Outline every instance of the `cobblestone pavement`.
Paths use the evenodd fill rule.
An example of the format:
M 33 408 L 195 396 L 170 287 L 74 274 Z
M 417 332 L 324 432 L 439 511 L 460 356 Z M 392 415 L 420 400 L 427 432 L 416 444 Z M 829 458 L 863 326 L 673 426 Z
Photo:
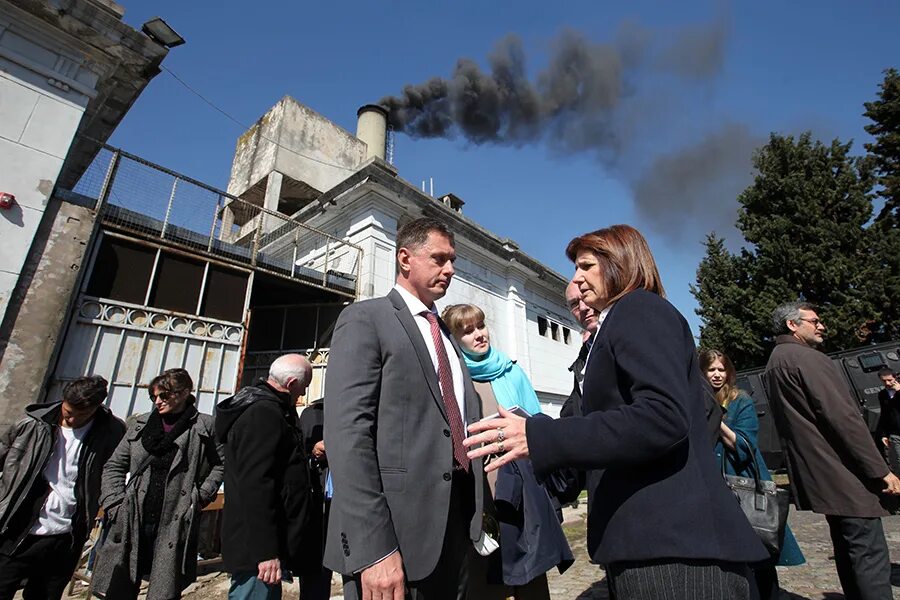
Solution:
M 791 526 L 807 559 L 807 564 L 795 567 L 778 567 L 780 581 L 783 591 L 781 600 L 839 600 L 843 598 L 832 558 L 832 550 L 826 522 L 822 516 L 807 512 L 791 511 L 790 518 Z M 548 574 L 552 600 L 608 600 L 608 595 L 602 569 L 588 562 L 584 521 L 584 504 L 578 509 L 566 509 L 565 529 L 577 561 L 563 576 L 554 571 Z M 211 573 L 202 577 L 186 591 L 185 600 L 226 600 L 229 581 L 226 574 Z M 900 600 L 900 516 L 883 518 L 887 541 L 893 557 L 892 579 L 895 600 Z M 297 600 L 299 594 L 295 583 L 283 587 L 283 600 Z M 336 579 L 331 591 L 337 600 L 340 591 Z M 72 599 L 84 597 L 76 594 Z
M 824 517 L 810 512 L 799 512 L 791 510 L 789 522 L 807 560 L 806 564 L 793 567 L 778 567 L 779 580 L 783 591 L 781 600 L 839 600 L 844 598 L 834 566 L 831 541 Z M 567 514 L 565 529 L 577 561 L 565 574 L 561 575 L 554 571 L 549 574 L 552 600 L 608 600 L 608 595 L 602 569 L 588 562 L 584 526 L 579 522 L 585 516 L 580 511 Z M 900 516 L 883 518 L 885 532 L 892 557 L 892 581 L 895 600 L 900 600 Z

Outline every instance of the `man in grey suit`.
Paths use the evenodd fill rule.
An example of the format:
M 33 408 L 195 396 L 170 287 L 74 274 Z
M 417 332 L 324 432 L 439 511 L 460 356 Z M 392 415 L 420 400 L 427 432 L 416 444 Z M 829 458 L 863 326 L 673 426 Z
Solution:
M 481 418 L 480 404 L 456 343 L 438 316 L 434 302 L 444 296 L 454 273 L 454 236 L 444 225 L 434 219 L 419 218 L 401 228 L 397 237 L 397 283 L 387 296 L 352 304 L 343 311 L 334 330 L 325 393 L 325 438 L 334 486 L 325 553 L 325 566 L 344 575 L 344 595 L 347 600 L 399 600 L 406 596 L 418 600 L 465 599 L 468 573 L 468 555 L 481 532 L 484 479 L 481 460 L 469 460 L 462 445 L 466 425 Z

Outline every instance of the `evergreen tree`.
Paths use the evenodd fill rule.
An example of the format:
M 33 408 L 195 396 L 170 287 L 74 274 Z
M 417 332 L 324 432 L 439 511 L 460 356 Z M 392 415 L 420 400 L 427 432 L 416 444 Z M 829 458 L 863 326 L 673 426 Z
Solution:
M 739 369 L 763 365 L 772 346 L 770 315 L 778 303 L 801 299 L 816 303 L 827 326 L 826 351 L 850 348 L 872 340 L 874 328 L 881 316 L 874 303 L 870 283 L 877 270 L 871 254 L 875 236 L 865 228 L 872 215 L 871 193 L 873 182 L 867 160 L 849 156 L 850 145 L 835 140 L 828 146 L 813 140 L 808 132 L 797 138 L 775 134 L 754 154 L 755 180 L 738 198 L 740 206 L 737 226 L 749 245 L 734 257 L 720 243 L 707 239 L 707 254 L 698 271 L 698 284 L 692 290 L 700 305 L 698 313 L 703 321 L 701 346 L 717 346 L 734 357 Z
M 696 313 L 701 317 L 701 347 L 712 349 L 726 349 L 735 364 L 750 364 L 762 351 L 762 340 L 757 336 L 752 323 L 752 315 L 746 310 L 750 293 L 747 276 L 748 270 L 741 257 L 732 255 L 725 247 L 723 238 L 710 233 L 704 242 L 706 253 L 697 271 L 697 284 L 690 287 L 700 306 Z
M 888 221 L 896 227 L 900 218 L 900 75 L 894 67 L 886 70 L 877 100 L 863 104 L 866 109 L 864 115 L 873 122 L 864 128 L 874 138 L 873 142 L 864 145 L 874 160 L 879 183 L 882 187 L 880 194 L 885 200 L 884 207 L 879 215 L 878 221 Z
M 875 238 L 873 247 L 878 279 L 873 285 L 882 314 L 876 332 L 876 340 L 888 340 L 900 338 L 900 74 L 893 68 L 885 71 L 885 76 L 876 101 L 864 103 L 867 111 L 863 114 L 873 122 L 864 128 L 875 140 L 865 145 L 873 162 L 880 186 L 879 193 L 884 203 L 871 231 Z

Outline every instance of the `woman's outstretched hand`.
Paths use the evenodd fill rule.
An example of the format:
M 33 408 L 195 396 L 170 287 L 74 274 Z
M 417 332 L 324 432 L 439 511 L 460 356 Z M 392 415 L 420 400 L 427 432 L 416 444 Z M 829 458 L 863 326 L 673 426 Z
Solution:
M 498 407 L 500 417 L 479 421 L 468 426 L 469 437 L 462 442 L 469 450 L 467 454 L 470 459 L 494 455 L 496 456 L 484 466 L 486 472 L 494 471 L 509 462 L 528 457 L 529 453 L 526 435 L 526 419 L 508 411 L 502 407 Z

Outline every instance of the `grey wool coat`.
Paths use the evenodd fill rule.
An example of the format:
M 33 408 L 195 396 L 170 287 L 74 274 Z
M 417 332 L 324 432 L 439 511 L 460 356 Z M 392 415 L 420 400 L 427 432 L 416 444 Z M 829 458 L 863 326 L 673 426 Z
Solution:
M 170 469 L 155 546 L 147 600 L 167 600 L 180 597 L 182 590 L 195 580 L 198 532 L 198 517 L 202 508 L 214 499 L 224 475 L 224 446 L 215 442 L 213 417 L 199 413 L 194 416 L 192 425 L 174 441 L 178 448 Z M 106 513 L 105 531 L 93 574 L 93 591 L 97 596 L 111 599 L 133 597 L 132 587 L 139 582 L 138 565 L 138 543 L 143 502 L 148 488 L 151 469 L 142 467 L 150 456 L 142 445 L 141 434 L 149 417 L 149 413 L 130 418 L 126 434 L 107 463 L 102 478 L 101 501 Z M 126 479 L 126 475 L 136 472 L 137 476 Z

